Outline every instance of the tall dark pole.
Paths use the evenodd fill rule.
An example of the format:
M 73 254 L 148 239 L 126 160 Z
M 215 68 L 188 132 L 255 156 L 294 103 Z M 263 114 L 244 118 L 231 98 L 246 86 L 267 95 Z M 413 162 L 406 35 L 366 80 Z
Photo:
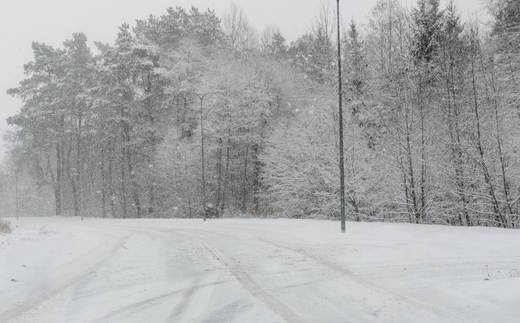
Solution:
M 337 35 L 338 57 L 338 86 L 339 108 L 339 150 L 340 182 L 341 215 L 341 231 L 344 233 L 346 230 L 345 199 L 345 181 L 344 158 L 344 144 L 343 121 L 343 101 L 342 78 L 341 46 L 341 39 L 340 16 L 340 0 L 337 0 Z
M 206 95 L 201 95 L 200 98 L 200 124 L 201 130 L 200 128 L 201 134 L 201 161 L 202 183 L 202 196 L 203 208 L 204 220 L 206 220 L 206 188 L 205 171 L 204 138 L 204 128 L 203 119 L 204 121 L 203 112 L 203 105 L 204 99 Z

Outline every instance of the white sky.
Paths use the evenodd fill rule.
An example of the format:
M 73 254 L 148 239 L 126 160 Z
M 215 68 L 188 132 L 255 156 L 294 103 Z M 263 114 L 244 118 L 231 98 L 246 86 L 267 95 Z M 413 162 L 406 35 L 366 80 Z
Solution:
M 23 77 L 23 65 L 32 59 L 31 46 L 33 40 L 59 46 L 75 32 L 84 32 L 91 41 L 111 42 L 115 37 L 119 25 L 124 22 L 132 23 L 136 18 L 145 18 L 150 14 L 159 15 L 165 12 L 166 8 L 172 6 L 188 7 L 192 5 L 200 9 L 213 8 L 220 17 L 229 7 L 232 2 L 239 4 L 247 14 L 252 24 L 259 29 L 272 25 L 278 26 L 285 37 L 291 40 L 308 31 L 310 23 L 317 14 L 322 2 L 335 6 L 335 0 L 128 0 L 0 0 L 0 41 L 2 45 L 0 53 L 0 158 L 4 153 L 3 135 L 8 128 L 5 119 L 17 112 L 21 103 L 5 93 L 8 88 L 16 87 L 18 83 Z M 352 18 L 362 24 L 377 0 L 341 0 L 343 17 Z M 483 0 L 454 0 L 463 16 L 472 15 L 484 12 Z M 400 0 L 408 6 L 412 6 L 415 0 Z

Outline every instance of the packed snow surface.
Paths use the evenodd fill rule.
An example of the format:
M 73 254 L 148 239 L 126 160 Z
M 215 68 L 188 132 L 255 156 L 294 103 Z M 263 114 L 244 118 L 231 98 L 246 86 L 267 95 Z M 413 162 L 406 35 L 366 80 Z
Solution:
M 349 223 L 346 235 L 339 233 L 339 223 L 325 221 L 257 220 L 120 220 L 45 218 L 24 218 L 13 221 L 14 231 L 12 235 L 0 235 L 0 322 L 343 322 L 357 323 L 368 322 L 455 322 L 520 322 L 520 231 L 485 228 L 464 228 L 399 224 Z

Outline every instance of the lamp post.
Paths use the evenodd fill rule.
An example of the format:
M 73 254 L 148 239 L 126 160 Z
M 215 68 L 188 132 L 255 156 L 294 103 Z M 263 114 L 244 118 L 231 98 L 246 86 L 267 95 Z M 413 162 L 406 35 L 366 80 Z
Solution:
M 340 0 L 337 0 L 337 33 L 338 77 L 338 87 L 339 109 L 339 151 L 340 183 L 340 192 L 341 214 L 341 232 L 345 234 L 346 228 L 345 201 L 345 180 L 344 157 L 344 145 L 343 122 L 343 106 L 342 73 L 341 50 L 341 39 L 340 16 Z

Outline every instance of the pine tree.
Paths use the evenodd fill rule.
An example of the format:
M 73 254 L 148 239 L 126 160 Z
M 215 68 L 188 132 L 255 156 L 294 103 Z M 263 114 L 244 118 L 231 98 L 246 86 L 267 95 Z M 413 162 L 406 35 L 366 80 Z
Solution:
M 438 52 L 439 40 L 442 24 L 442 18 L 443 14 L 439 7 L 439 0 L 418 0 L 417 8 L 414 9 L 412 14 L 415 24 L 413 56 L 419 61 L 428 63 L 434 59 Z
M 34 162 L 33 167 L 38 169 L 37 173 L 44 174 L 44 180 L 52 184 L 53 188 L 56 215 L 61 215 L 63 211 L 64 182 L 65 150 L 64 125 L 67 107 L 61 99 L 63 95 L 63 79 L 65 75 L 64 59 L 65 52 L 47 45 L 34 42 L 32 45 L 34 60 L 25 65 L 24 69 L 26 77 L 17 88 L 8 90 L 9 94 L 20 97 L 23 103 L 21 111 L 16 115 L 8 119 L 8 123 L 17 127 L 17 135 L 24 149 L 31 151 Z

